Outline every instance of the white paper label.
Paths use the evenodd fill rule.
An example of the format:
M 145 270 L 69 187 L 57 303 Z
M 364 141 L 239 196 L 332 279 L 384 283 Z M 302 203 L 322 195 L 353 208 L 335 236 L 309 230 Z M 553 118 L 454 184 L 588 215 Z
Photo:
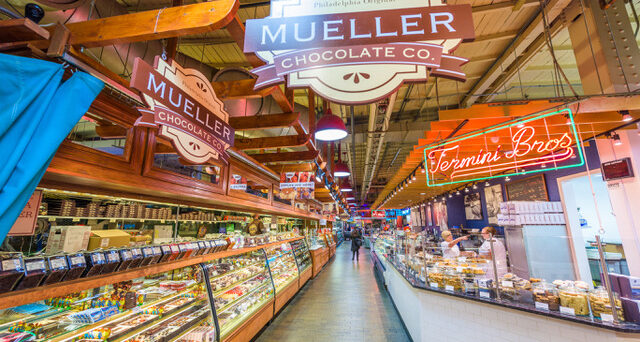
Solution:
M 85 258 L 81 256 L 71 257 L 71 263 L 74 265 L 83 264 L 85 262 Z
M 124 258 L 129 259 L 133 258 L 132 257 L 132 255 L 131 251 L 124 251 L 123 254 Z
M 602 314 L 600 315 L 603 322 L 613 322 L 613 315 L 611 314 L 600 313 Z
M 560 306 L 560 311 L 561 313 L 573 316 L 575 316 L 575 310 L 572 308 Z
M 116 221 L 116 219 L 110 219 L 109 222 L 111 223 L 115 223 Z
M 437 290 L 438 286 L 438 283 L 434 282 L 430 282 L 430 287 L 432 288 L 436 288 Z
M 43 260 L 39 260 L 41 261 L 30 262 L 25 264 L 26 270 L 29 271 L 36 270 L 40 270 L 45 268 L 45 265 Z
M 113 253 L 109 253 L 107 256 L 108 261 L 111 262 L 116 262 L 118 261 L 118 257 L 117 254 Z
M 14 270 L 18 267 L 19 263 L 19 260 L 17 259 L 9 259 L 11 260 L 6 260 L 2 261 L 2 270 L 5 271 L 9 271 Z
M 175 245 L 172 245 L 170 246 L 172 253 L 178 253 L 179 251 L 179 247 Z
M 446 292 L 447 291 L 453 292 L 454 290 L 454 286 L 448 285 L 446 285 L 445 288 Z
M 490 292 L 483 291 L 479 292 L 480 296 L 480 297 L 485 298 L 490 298 Z
M 63 258 L 55 258 L 57 259 L 52 259 L 50 260 L 51 268 L 54 269 L 63 268 L 67 266 L 66 264 L 66 260 Z
M 161 248 L 159 247 L 153 247 L 153 250 L 154 254 L 159 255 L 162 253 Z
M 464 257 L 459 257 L 457 258 L 459 262 L 466 262 L 466 259 L 468 258 Z
M 74 218 L 73 217 L 72 222 L 79 222 L 80 220 L 80 218 Z
M 514 286 L 512 281 L 508 281 L 504 280 L 501 282 L 501 286 L 504 287 L 513 288 Z
M 535 307 L 536 309 L 548 311 L 549 309 L 549 307 L 547 303 L 537 302 L 535 302 Z
M 100 247 L 108 247 L 109 245 L 110 239 L 108 238 L 103 238 L 101 241 Z
M 462 273 L 464 268 L 462 267 L 457 267 L 456 270 L 458 273 Z

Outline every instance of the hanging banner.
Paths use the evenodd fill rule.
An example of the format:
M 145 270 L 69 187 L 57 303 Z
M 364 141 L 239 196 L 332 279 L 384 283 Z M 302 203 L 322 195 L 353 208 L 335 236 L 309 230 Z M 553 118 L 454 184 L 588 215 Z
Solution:
M 284 82 L 291 88 L 313 88 L 318 95 L 331 101 L 346 104 L 357 104 L 370 103 L 387 97 L 395 91 L 405 82 L 425 82 L 429 74 L 465 81 L 466 77 L 461 68 L 468 60 L 451 54 L 460 43 L 475 39 L 471 6 L 467 4 L 461 5 L 447 5 L 437 0 L 334 1 L 308 1 L 272 0 L 268 18 L 247 20 L 244 49 L 244 53 L 254 53 L 268 64 L 251 71 L 259 77 L 255 85 L 256 89 Z
M 183 68 L 174 61 L 164 61 L 159 57 L 155 57 L 155 69 L 139 58 L 135 59 L 131 81 L 131 87 L 141 92 L 149 108 L 138 108 L 142 115 L 136 122 L 136 126 L 158 128 L 159 135 L 170 140 L 177 153 L 188 162 L 196 165 L 205 164 L 212 160 L 218 160 L 228 164 L 227 148 L 234 145 L 234 130 L 228 123 L 229 115 L 224 109 L 223 103 L 217 98 L 207 77 L 197 70 Z
M 288 199 L 309 199 L 314 198 L 315 183 L 314 182 L 314 172 L 281 172 L 280 183 L 281 197 Z
M 426 167 L 427 186 L 440 186 L 448 184 L 463 183 L 518 174 L 525 174 L 581 166 L 585 163 L 571 109 L 563 110 L 545 114 L 537 114 L 523 117 L 428 145 L 424 149 L 424 159 Z
M 8 236 L 25 236 L 34 235 L 39 210 L 42 197 L 42 190 L 35 190 L 27 203 L 7 235 Z

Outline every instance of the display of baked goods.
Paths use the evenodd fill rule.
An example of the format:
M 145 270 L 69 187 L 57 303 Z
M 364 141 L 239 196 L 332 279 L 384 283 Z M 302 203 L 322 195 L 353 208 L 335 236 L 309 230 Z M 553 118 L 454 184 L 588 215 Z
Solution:
M 589 292 L 589 299 L 590 307 L 594 317 L 602 319 L 602 314 L 613 315 L 611 303 L 608 293 L 605 288 L 599 287 Z M 613 300 L 615 301 L 617 315 L 620 320 L 624 320 L 624 314 L 621 301 L 617 297 Z

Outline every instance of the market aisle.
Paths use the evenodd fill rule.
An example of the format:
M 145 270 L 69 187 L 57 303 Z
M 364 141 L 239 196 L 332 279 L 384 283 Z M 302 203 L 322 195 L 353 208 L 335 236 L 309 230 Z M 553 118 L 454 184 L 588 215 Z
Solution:
M 368 249 L 362 248 L 360 252 L 360 260 L 358 264 L 351 261 L 350 241 L 345 241 L 337 250 L 335 258 L 329 262 L 316 278 L 311 280 L 257 339 L 258 342 L 283 341 L 309 342 L 354 341 L 390 341 L 397 342 L 410 341 L 388 295 L 380 283 L 379 286 L 373 271 L 373 266 Z

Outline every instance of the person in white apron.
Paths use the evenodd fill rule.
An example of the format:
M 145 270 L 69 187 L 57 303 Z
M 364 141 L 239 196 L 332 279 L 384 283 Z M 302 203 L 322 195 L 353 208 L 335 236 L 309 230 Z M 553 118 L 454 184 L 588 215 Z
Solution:
M 496 231 L 494 227 L 486 226 L 488 227 L 483 228 L 481 233 L 484 240 L 483 244 L 478 249 L 479 257 L 490 260 L 492 259 L 491 239 L 493 243 L 493 251 L 496 262 L 497 278 L 501 278 L 504 274 L 508 273 L 508 269 L 505 246 L 502 242 L 494 237 L 496 235 Z M 483 267 L 487 277 L 494 279 L 494 273 L 493 264 L 490 262 Z

